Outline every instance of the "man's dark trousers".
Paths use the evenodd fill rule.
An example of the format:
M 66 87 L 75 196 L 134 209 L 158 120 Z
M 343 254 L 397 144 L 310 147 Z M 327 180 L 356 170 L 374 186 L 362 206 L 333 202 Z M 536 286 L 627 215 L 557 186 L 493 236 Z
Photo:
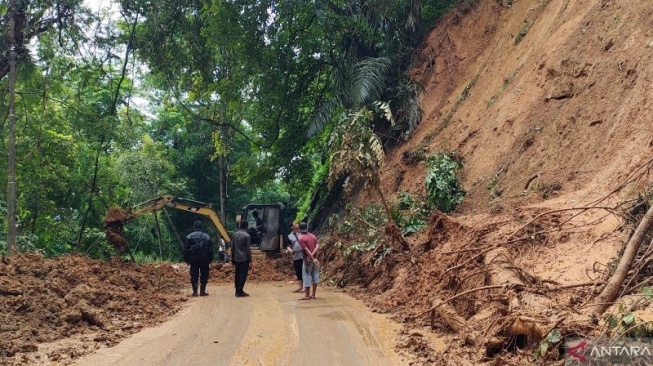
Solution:
M 197 284 L 199 279 L 201 284 L 206 284 L 208 280 L 209 268 L 209 261 L 203 261 L 201 262 L 194 262 L 190 264 L 190 278 L 191 284 Z
M 235 262 L 235 280 L 236 294 L 241 294 L 244 292 L 243 290 L 248 274 L 250 260 L 240 262 Z

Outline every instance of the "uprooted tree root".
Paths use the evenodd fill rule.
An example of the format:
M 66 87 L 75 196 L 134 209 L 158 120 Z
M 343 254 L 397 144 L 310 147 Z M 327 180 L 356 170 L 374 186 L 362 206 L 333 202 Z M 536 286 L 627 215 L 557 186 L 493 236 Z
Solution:
M 393 314 L 394 318 L 413 327 L 428 326 L 442 337 L 450 338 L 462 348 L 447 351 L 447 356 L 469 364 L 488 362 L 523 362 L 522 355 L 532 353 L 554 328 L 565 334 L 588 334 L 594 327 L 586 319 L 579 321 L 577 306 L 591 300 L 593 288 L 603 282 L 598 280 L 562 286 L 552 281 L 543 280 L 516 265 L 513 256 L 524 243 L 545 243 L 550 232 L 563 229 L 563 225 L 574 213 L 570 210 L 557 210 L 542 214 L 519 229 L 525 237 L 506 236 L 505 227 L 501 234 L 498 226 L 506 223 L 489 223 L 479 228 L 467 227 L 438 212 L 432 216 L 425 239 L 412 240 L 407 250 L 389 247 L 390 253 L 380 259 L 372 252 L 360 253 L 344 258 L 340 246 L 329 245 L 343 238 L 323 238 L 324 248 L 323 254 L 329 261 L 328 277 L 338 286 L 349 286 L 350 293 L 366 300 L 379 311 Z M 561 357 L 557 350 L 551 350 L 543 359 L 555 360 Z M 525 354 L 516 350 L 528 350 Z

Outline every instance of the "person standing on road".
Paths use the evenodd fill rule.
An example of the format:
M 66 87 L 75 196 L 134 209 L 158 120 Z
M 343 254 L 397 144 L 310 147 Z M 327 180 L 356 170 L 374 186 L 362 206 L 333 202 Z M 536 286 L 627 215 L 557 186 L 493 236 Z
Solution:
M 203 224 L 199 219 L 193 222 L 193 232 L 187 235 L 183 253 L 184 260 L 190 265 L 190 280 L 192 287 L 192 297 L 198 296 L 198 277 L 200 282 L 200 291 L 199 296 L 208 296 L 206 289 L 208 279 L 210 262 L 213 260 L 213 244 L 209 235 L 202 231 Z
M 303 270 L 303 250 L 299 242 L 300 231 L 298 222 L 293 222 L 291 226 L 292 232 L 288 236 L 290 244 L 287 248 L 288 252 L 292 254 L 293 263 L 293 267 L 298 281 L 298 289 L 294 291 L 298 293 L 303 291 L 303 278 L 302 274 Z
M 239 230 L 233 235 L 231 252 L 232 256 L 232 262 L 235 267 L 235 297 L 245 297 L 250 295 L 243 291 L 249 270 L 251 270 L 252 266 L 251 237 L 247 232 L 248 226 L 248 222 L 244 220 L 239 223 Z
M 316 298 L 316 291 L 319 280 L 319 263 L 317 259 L 317 253 L 319 246 L 318 239 L 313 234 L 308 231 L 308 225 L 303 221 L 299 226 L 301 234 L 299 237 L 299 243 L 303 251 L 303 271 L 302 275 L 303 279 L 303 283 L 305 290 L 305 295 L 298 300 L 310 300 Z M 310 291 L 312 286 L 312 294 Z

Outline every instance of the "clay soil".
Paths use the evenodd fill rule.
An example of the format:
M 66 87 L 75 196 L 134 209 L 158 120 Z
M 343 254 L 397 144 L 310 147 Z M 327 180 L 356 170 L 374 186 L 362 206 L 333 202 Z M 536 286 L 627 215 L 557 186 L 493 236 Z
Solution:
M 570 0 L 514 1 L 479 0 L 450 14 L 434 28 L 415 60 L 412 76 L 425 87 L 421 101 L 425 119 L 408 142 L 389 152 L 382 180 L 384 192 L 396 202 L 399 193 L 409 193 L 416 201 L 424 200 L 427 164 L 418 157 L 453 152 L 464 163 L 458 177 L 467 193 L 464 202 L 449 215 L 434 212 L 426 229 L 408 238 L 409 250 L 395 250 L 381 259 L 370 252 L 343 258 L 341 248 L 357 241 L 356 236 L 339 234 L 336 226 L 323 235 L 330 281 L 405 325 L 403 350 L 417 357 L 414 364 L 544 364 L 560 362 L 561 350 L 556 347 L 537 360 L 533 351 L 552 329 L 561 330 L 563 336 L 600 334 L 606 328 L 584 318 L 590 304 L 613 269 L 615 261 L 646 206 L 641 197 L 651 193 L 653 144 L 652 102 L 653 10 L 649 1 Z M 360 208 L 379 200 L 373 192 L 363 192 L 355 203 Z M 630 285 L 623 293 L 642 291 Z M 646 280 L 640 276 L 630 284 Z
M 396 248 L 379 260 L 374 251 L 343 257 L 342 250 L 357 238 L 337 233 L 337 226 L 321 234 L 325 284 L 340 288 L 403 324 L 398 347 L 417 364 L 455 365 L 560 364 L 560 349 L 554 348 L 537 361 L 532 353 L 549 331 L 559 329 L 563 336 L 603 333 L 602 324 L 584 319 L 586 309 L 614 268 L 614 262 L 642 213 L 641 197 L 650 192 L 653 145 L 653 8 L 648 0 L 477 0 L 445 17 L 433 30 L 416 57 L 412 75 L 425 89 L 421 99 L 424 119 L 409 141 L 389 152 L 381 187 L 392 200 L 405 191 L 418 200 L 424 197 L 425 162 L 410 157 L 454 151 L 464 163 L 459 178 L 468 195 L 452 214 L 433 213 L 426 229 L 407 238 L 409 249 Z M 0 332 L 1 364 L 22 364 L 47 359 L 64 363 L 103 344 L 111 345 L 127 335 L 171 317 L 188 297 L 186 265 L 156 264 L 137 266 L 121 262 L 99 262 L 76 256 L 47 260 L 32 254 L 4 260 L 0 266 L 0 305 L 4 309 Z M 255 262 L 251 281 L 287 280 L 292 277 L 288 258 Z M 215 265 L 212 277 L 217 283 L 231 282 L 231 266 Z M 378 200 L 374 194 L 363 193 L 356 202 L 360 208 Z M 640 316 L 646 318 L 646 305 L 642 305 Z M 631 286 L 624 293 L 639 291 Z
M 46 259 L 37 254 L 24 254 L 3 259 L 0 263 L 0 306 L 3 310 L 0 314 L 0 364 L 7 365 L 41 364 L 48 365 L 54 362 L 64 365 L 102 346 L 113 346 L 125 337 L 166 320 L 176 313 L 187 300 L 190 293 L 188 266 L 184 264 L 154 263 L 138 265 L 120 260 L 100 261 L 77 255 Z M 249 279 L 251 283 L 290 279 L 283 270 L 292 271 L 288 257 L 275 261 L 255 260 L 254 269 Z M 213 263 L 210 283 L 230 283 L 233 279 L 232 266 Z

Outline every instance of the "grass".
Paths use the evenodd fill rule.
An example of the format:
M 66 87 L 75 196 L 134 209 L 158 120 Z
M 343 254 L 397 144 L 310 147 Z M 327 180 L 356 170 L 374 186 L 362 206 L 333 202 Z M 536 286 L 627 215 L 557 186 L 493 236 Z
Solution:
M 532 26 L 534 22 L 530 19 L 525 19 L 524 22 L 525 23 L 520 30 L 515 38 L 514 43 L 516 45 L 520 43 L 527 34 Z
M 422 141 L 422 144 L 427 144 L 431 142 L 435 136 L 436 136 L 447 127 L 454 114 L 462 103 L 467 99 L 478 78 L 477 74 L 466 86 L 461 93 L 460 97 L 454 106 L 444 119 L 442 123 L 435 129 L 427 134 Z
M 519 69 L 517 69 L 507 78 L 505 79 L 500 91 L 491 97 L 486 103 L 488 108 L 492 106 L 496 101 L 499 97 L 512 82 L 514 79 Z

